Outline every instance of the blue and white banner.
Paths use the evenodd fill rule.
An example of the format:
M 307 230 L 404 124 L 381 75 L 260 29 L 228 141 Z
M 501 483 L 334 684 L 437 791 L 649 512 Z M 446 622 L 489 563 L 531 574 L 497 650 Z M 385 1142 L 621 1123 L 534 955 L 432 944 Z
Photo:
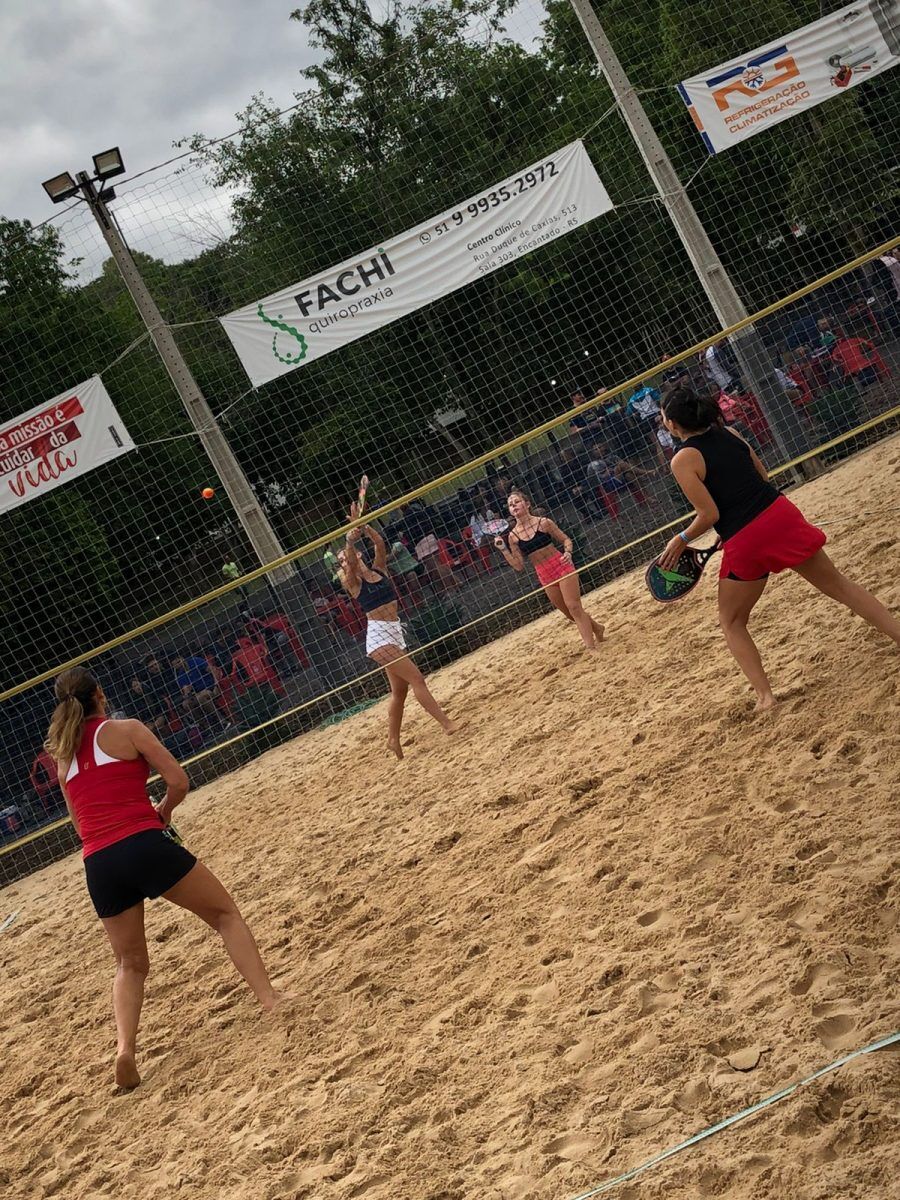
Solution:
M 852 4 L 763 47 L 677 85 L 710 154 L 714 154 L 885 72 L 900 63 L 900 0 L 867 0 Z
M 311 362 L 430 303 L 564 235 L 614 207 L 581 141 L 576 141 L 419 226 L 385 240 L 346 261 L 220 319 L 253 385 L 260 385 Z

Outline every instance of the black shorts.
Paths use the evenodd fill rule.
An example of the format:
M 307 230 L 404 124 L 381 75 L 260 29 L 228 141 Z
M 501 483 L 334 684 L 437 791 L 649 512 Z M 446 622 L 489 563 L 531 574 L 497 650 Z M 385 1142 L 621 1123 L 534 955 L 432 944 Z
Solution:
M 156 898 L 174 886 L 193 868 L 197 860 L 186 848 L 174 842 L 161 830 L 143 830 L 89 855 L 84 862 L 88 890 L 98 916 L 102 918 L 114 917 L 147 898 Z

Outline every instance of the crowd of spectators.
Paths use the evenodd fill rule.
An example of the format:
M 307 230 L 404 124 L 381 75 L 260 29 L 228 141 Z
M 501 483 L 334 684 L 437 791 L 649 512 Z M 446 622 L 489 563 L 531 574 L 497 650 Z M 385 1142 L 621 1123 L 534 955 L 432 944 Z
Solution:
M 104 673 L 104 685 L 110 700 L 110 716 L 135 719 L 147 725 L 179 760 L 268 720 L 278 712 L 290 677 L 309 664 L 303 646 L 288 618 L 283 613 L 254 613 L 242 606 L 236 622 L 220 628 L 209 636 L 151 650 L 119 671 L 110 666 Z M 63 815 L 65 808 L 53 759 L 40 747 L 35 753 L 29 773 L 29 791 L 16 803 L 0 807 L 0 840 L 20 835 L 23 830 Z

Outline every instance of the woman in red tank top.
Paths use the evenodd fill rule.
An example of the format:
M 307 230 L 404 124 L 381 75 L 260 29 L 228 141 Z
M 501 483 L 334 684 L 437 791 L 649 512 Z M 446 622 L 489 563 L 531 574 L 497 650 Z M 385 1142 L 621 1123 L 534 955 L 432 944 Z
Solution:
M 116 961 L 113 1001 L 117 1033 L 116 1084 L 131 1089 L 141 1082 L 136 1063 L 136 1038 L 149 962 L 144 926 L 144 900 L 160 896 L 198 915 L 219 933 L 232 960 L 264 1009 L 273 1010 L 287 997 L 273 989 L 253 937 L 234 902 L 219 880 L 168 832 L 172 811 L 184 799 L 190 785 L 183 769 L 149 729 L 136 720 L 109 720 L 106 716 L 106 698 L 95 676 L 81 667 L 63 672 L 55 681 L 56 704 L 45 745 L 57 764 L 59 781 L 74 828 L 81 839 L 88 890 L 111 943 Z M 152 767 L 168 786 L 164 799 L 155 806 L 147 794 L 147 781 Z

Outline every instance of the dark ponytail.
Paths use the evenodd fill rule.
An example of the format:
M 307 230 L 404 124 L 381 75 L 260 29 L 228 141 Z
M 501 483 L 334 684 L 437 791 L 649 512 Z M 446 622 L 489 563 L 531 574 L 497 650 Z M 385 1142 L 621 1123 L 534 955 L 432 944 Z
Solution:
M 663 400 L 661 406 L 665 416 L 687 432 L 692 433 L 705 429 L 710 426 L 719 426 L 723 424 L 722 414 L 717 400 L 709 396 L 698 395 L 689 385 L 680 384 L 673 387 Z

